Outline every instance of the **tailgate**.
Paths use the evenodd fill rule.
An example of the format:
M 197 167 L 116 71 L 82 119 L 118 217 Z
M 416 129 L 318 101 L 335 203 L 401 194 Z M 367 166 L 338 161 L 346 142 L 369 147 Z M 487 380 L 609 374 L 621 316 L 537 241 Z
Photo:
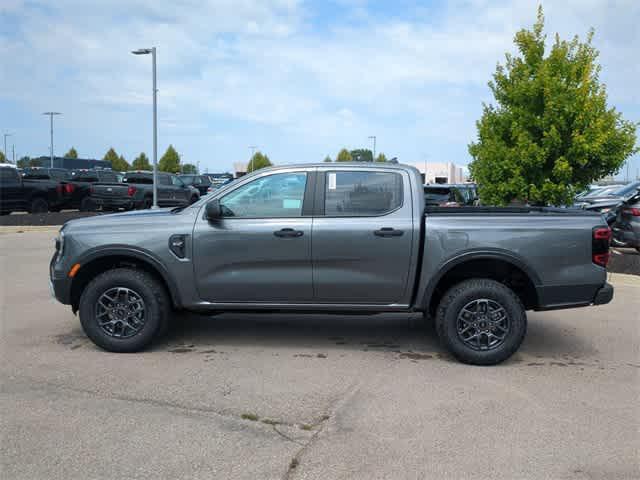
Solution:
M 128 190 L 129 186 L 127 184 L 117 183 L 94 183 L 91 187 L 91 197 L 101 199 L 117 198 L 128 197 Z

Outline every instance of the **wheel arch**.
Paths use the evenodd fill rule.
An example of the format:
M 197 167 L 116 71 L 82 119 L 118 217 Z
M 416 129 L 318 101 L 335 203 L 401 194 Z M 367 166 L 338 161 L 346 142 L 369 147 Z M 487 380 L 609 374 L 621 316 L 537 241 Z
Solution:
M 77 311 L 82 293 L 87 284 L 97 275 L 108 270 L 120 267 L 138 268 L 151 274 L 163 285 L 169 295 L 174 308 L 181 308 L 181 303 L 175 283 L 165 266 L 157 259 L 147 252 L 127 247 L 111 247 L 87 252 L 78 262 L 81 266 L 71 282 L 70 301 L 73 311 Z
M 421 303 L 423 310 L 433 314 L 445 292 L 453 285 L 470 278 L 489 278 L 504 284 L 513 290 L 519 297 L 526 309 L 533 309 L 537 307 L 538 303 L 537 286 L 541 284 L 540 276 L 525 261 L 510 253 L 498 251 L 482 251 L 480 252 L 467 252 L 446 261 L 440 268 L 437 275 L 431 279 L 426 288 Z

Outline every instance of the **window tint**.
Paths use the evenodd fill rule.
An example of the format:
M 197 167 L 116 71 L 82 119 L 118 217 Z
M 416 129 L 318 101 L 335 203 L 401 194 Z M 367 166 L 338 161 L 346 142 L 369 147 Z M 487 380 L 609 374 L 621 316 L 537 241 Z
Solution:
M 23 176 L 23 178 L 28 179 L 35 179 L 46 180 L 50 179 L 48 172 L 39 170 L 26 170 Z
M 356 216 L 379 215 L 392 211 L 402 205 L 402 177 L 400 173 L 343 171 L 326 173 L 325 194 L 325 216 Z
M 150 175 L 133 175 L 129 176 L 125 176 L 122 180 L 123 183 L 140 184 L 153 184 L 153 177 Z
M 56 180 L 70 180 L 71 176 L 69 172 L 64 170 L 50 170 L 50 177 Z
M 451 194 L 451 188 L 431 187 L 424 187 L 425 198 L 425 202 L 430 203 L 437 203 L 446 202 L 450 200 Z
M 105 182 L 117 183 L 118 182 L 118 178 L 116 174 L 109 172 L 100 172 L 99 175 L 100 181 Z
M 6 181 L 7 183 L 12 182 L 16 182 L 20 179 L 19 178 L 18 172 L 14 169 L 10 167 L 8 168 L 0 168 L 0 178 L 2 181 Z
M 181 187 L 185 185 L 184 183 L 179 177 L 175 176 L 172 176 L 170 177 L 172 185 L 175 186 Z
M 269 175 L 255 180 L 236 189 L 223 197 L 220 201 L 224 217 L 257 217 L 261 218 L 274 217 L 301 217 L 306 181 L 306 173 L 296 172 Z

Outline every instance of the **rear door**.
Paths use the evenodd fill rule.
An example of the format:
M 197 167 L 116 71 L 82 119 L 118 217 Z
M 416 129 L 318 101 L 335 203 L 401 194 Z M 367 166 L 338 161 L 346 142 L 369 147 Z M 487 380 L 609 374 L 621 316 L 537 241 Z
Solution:
M 20 210 L 24 208 L 26 203 L 23 199 L 22 189 L 22 185 L 19 174 L 15 168 L 9 167 L 2 167 L 0 170 L 0 209 L 5 212 L 10 211 Z
M 312 202 L 313 172 L 305 169 L 290 170 L 266 173 L 242 183 L 219 198 L 224 217 L 220 220 L 208 221 L 204 216 L 204 207 L 195 225 L 193 245 L 195 278 L 199 295 L 203 300 L 220 303 L 309 303 L 313 301 L 311 261 L 311 232 L 312 218 L 309 206 Z
M 168 174 L 159 174 L 157 175 L 158 181 L 157 189 L 158 205 L 165 207 L 169 206 L 173 206 L 175 202 L 174 198 L 175 194 L 172 187 L 170 177 Z
M 396 169 L 356 170 L 339 169 L 319 168 L 313 229 L 313 251 L 312 255 L 314 298 L 319 303 L 380 304 L 394 304 L 403 301 L 407 288 L 413 242 L 413 218 L 411 192 L 408 172 Z

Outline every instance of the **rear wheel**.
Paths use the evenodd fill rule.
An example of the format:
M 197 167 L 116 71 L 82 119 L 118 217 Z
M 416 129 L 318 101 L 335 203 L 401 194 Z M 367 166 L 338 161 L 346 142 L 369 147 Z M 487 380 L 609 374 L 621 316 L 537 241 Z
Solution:
M 91 211 L 95 210 L 95 207 L 94 203 L 89 196 L 85 196 L 81 201 L 79 207 L 80 211 L 86 212 L 87 211 Z
M 155 337 L 166 330 L 171 307 L 167 293 L 163 285 L 149 273 L 139 270 L 124 268 L 119 268 L 104 272 L 93 279 L 84 290 L 80 299 L 79 310 L 81 324 L 87 336 L 98 346 L 108 351 L 125 353 L 139 351 L 150 345 Z
M 145 197 L 143 200 L 142 204 L 140 205 L 140 209 L 149 209 L 151 208 L 153 204 L 153 200 L 152 197 Z
M 436 327 L 439 338 L 454 356 L 462 362 L 479 365 L 495 365 L 507 359 L 520 347 L 526 333 L 527 323 L 525 310 L 518 296 L 506 286 L 496 281 L 488 279 L 472 279 L 457 284 L 445 293 L 437 309 Z
M 47 213 L 49 209 L 48 203 L 46 199 L 39 197 L 32 199 L 30 205 L 29 209 L 29 213 Z

